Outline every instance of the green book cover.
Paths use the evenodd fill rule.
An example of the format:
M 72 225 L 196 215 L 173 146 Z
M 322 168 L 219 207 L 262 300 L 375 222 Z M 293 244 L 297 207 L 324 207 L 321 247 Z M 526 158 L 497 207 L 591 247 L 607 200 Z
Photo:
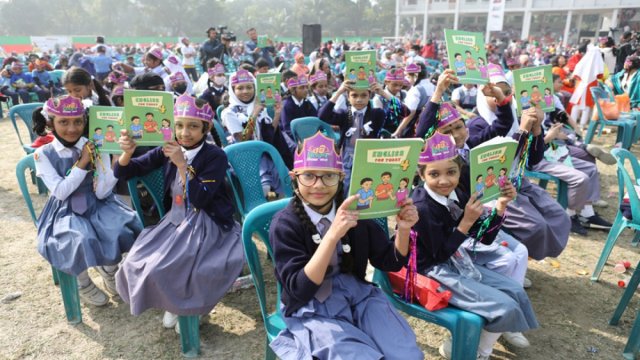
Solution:
M 555 109 L 554 102 L 554 97 L 552 69 L 551 65 L 544 66 L 524 68 L 513 71 L 514 81 L 514 92 L 517 102 L 517 114 L 521 115 L 523 110 L 527 109 L 538 102 L 544 112 L 550 112 Z
M 138 145 L 149 146 L 161 146 L 167 141 L 172 141 L 171 132 L 166 129 L 172 129 L 174 124 L 173 115 L 173 109 L 174 103 L 172 94 L 168 92 L 140 90 L 124 90 L 124 115 L 125 113 L 124 125 Z
M 418 158 L 424 143 L 421 139 L 358 139 L 356 142 L 350 184 L 350 195 L 359 194 L 360 198 L 351 208 L 355 210 L 360 210 L 360 219 L 368 219 L 392 216 L 399 212 L 402 200 L 409 198 L 412 181 L 416 171 Z
M 449 68 L 454 70 L 461 84 L 484 84 L 488 82 L 489 78 L 487 68 L 488 63 L 484 40 L 484 34 L 477 32 L 470 32 L 447 29 L 444 29 Z
M 371 83 L 376 81 L 376 51 L 345 51 L 346 71 L 346 80 L 355 82 L 355 89 L 368 89 Z
M 256 77 L 258 93 L 259 101 L 267 106 L 271 106 L 275 105 L 276 101 L 276 94 L 280 95 L 279 94 L 281 79 L 281 73 L 259 73 Z
M 120 135 L 120 130 L 124 128 L 124 108 L 120 107 L 98 106 L 91 106 L 89 109 L 89 138 L 101 152 L 117 154 L 122 153 L 118 143 L 118 139 Z
M 266 35 L 259 35 L 257 38 L 257 47 L 259 48 L 263 48 L 268 46 L 268 36 Z
M 515 169 L 513 168 L 514 160 L 518 146 L 518 142 L 512 138 L 502 137 L 496 137 L 479 145 L 470 150 L 469 158 L 470 162 L 470 178 L 471 184 L 470 189 L 472 193 L 478 193 L 482 194 L 481 202 L 486 203 L 498 198 L 500 193 L 500 188 L 504 187 L 509 180 L 514 176 Z

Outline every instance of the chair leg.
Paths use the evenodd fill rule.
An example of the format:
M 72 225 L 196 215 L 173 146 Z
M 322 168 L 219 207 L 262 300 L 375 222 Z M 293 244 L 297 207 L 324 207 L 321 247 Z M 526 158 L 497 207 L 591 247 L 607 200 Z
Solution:
M 76 277 L 57 270 L 55 270 L 59 279 L 60 289 L 62 294 L 63 302 L 68 322 L 72 324 L 78 324 L 82 322 L 82 317 L 80 305 L 79 295 Z
M 276 360 L 276 356 L 272 349 L 271 349 L 269 345 L 269 341 L 268 337 L 266 337 L 265 348 L 265 360 Z
M 599 122 L 597 121 L 591 121 L 588 128 L 587 133 L 585 137 L 584 142 L 585 144 L 589 144 L 592 140 L 597 126 Z
M 548 184 L 548 180 L 546 180 L 540 179 L 538 183 L 538 184 L 542 189 L 546 190 Z
M 624 292 L 617 307 L 616 308 L 612 317 L 609 323 L 611 325 L 617 325 L 621 316 L 624 312 L 630 300 L 633 296 L 637 288 L 640 283 L 640 262 L 639 262 Z
M 626 345 L 623 351 L 623 356 L 625 359 L 632 360 L 636 359 L 638 354 L 640 351 L 640 310 L 637 314 Z
M 557 200 L 560 205 L 565 209 L 567 209 L 568 205 L 568 185 L 565 181 L 559 180 L 557 188 Z
M 52 272 L 54 285 L 58 286 L 59 284 L 59 280 L 58 273 L 56 269 L 52 267 Z
M 182 356 L 189 358 L 194 358 L 198 356 L 200 352 L 199 323 L 199 316 L 195 315 L 196 316 L 179 316 L 178 320 L 180 325 L 180 334 L 182 350 Z
M 594 282 L 598 281 L 599 277 L 606 262 L 620 234 L 621 234 L 625 227 L 623 222 L 624 222 L 621 212 L 619 211 L 613 224 L 606 241 L 602 252 L 591 277 L 591 281 Z
M 477 356 L 477 352 L 482 328 L 481 324 L 476 325 L 462 319 L 460 319 L 454 328 L 450 329 L 452 337 L 452 359 L 461 360 L 475 360 Z
M 636 247 L 640 244 L 640 231 L 634 230 L 634 239 L 632 241 L 632 245 Z
M 47 194 L 48 190 L 46 186 L 40 178 L 36 178 L 36 182 L 38 190 L 38 192 L 40 195 Z

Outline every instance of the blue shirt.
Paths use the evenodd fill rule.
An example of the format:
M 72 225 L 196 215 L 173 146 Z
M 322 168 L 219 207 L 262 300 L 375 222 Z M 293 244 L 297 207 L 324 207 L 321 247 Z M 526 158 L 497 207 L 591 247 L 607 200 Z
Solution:
M 105 55 L 97 55 L 91 57 L 91 60 L 94 64 L 97 73 L 101 74 L 105 73 L 109 73 L 111 70 L 110 68 L 112 64 L 112 58 Z
M 39 79 L 40 84 L 45 86 L 49 86 L 48 84 L 51 79 L 51 77 L 48 71 L 44 70 L 44 71 L 33 70 L 31 74 L 32 78 L 35 80 L 36 78 Z
M 367 191 L 363 190 L 365 189 L 361 189 L 357 191 L 357 194 L 360 195 L 360 200 L 365 200 L 364 203 L 358 203 L 358 206 L 368 206 L 372 200 L 368 198 L 375 196 L 374 195 L 374 191 L 371 189 Z
M 17 74 L 13 73 L 10 79 L 10 82 L 12 85 L 20 80 L 22 80 L 25 84 L 29 84 L 33 83 L 33 80 L 30 74 L 26 73 Z

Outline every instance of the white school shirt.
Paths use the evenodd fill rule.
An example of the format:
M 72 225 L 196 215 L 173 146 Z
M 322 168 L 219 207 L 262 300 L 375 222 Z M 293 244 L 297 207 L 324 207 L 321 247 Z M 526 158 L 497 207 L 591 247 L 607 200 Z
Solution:
M 306 99 L 316 108 L 314 109 L 319 110 L 320 106 L 317 99 L 316 100 L 316 96 L 320 99 L 326 100 L 324 102 L 325 104 L 328 100 L 327 96 L 311 95 Z
M 458 202 L 458 205 L 462 208 L 460 209 L 464 210 L 459 203 L 459 200 L 456 194 L 455 190 L 450 193 L 448 197 L 438 194 L 433 191 L 427 186 L 426 182 L 425 181 L 424 186 L 424 187 L 430 197 L 434 199 L 435 201 L 448 208 L 448 200 L 452 200 Z
M 186 67 L 191 67 L 195 66 L 195 57 L 196 51 L 191 45 L 185 46 L 183 45 L 180 50 L 183 56 L 182 59 L 182 65 Z M 187 58 L 186 55 L 194 55 L 193 57 Z
M 423 79 L 420 83 L 415 85 L 408 91 L 407 96 L 405 100 L 405 104 L 410 111 L 416 111 L 418 106 L 420 102 L 420 92 L 418 88 L 419 86 L 424 88 L 426 90 L 426 94 L 429 99 L 435 91 L 435 85 L 433 85 L 429 79 Z
M 332 224 L 335 218 L 336 212 L 335 201 L 330 211 L 330 212 L 324 215 L 319 213 L 312 209 L 306 204 L 303 201 L 303 206 L 311 221 L 315 225 L 317 230 L 320 231 L 317 226 L 322 218 L 327 218 Z M 322 181 L 320 178 L 315 181 Z
M 88 171 L 74 166 L 66 177 L 61 177 L 57 172 L 43 151 L 42 146 L 35 151 L 36 176 L 41 179 L 49 190 L 52 196 L 62 201 L 66 200 L 81 184 L 86 176 Z M 97 168 L 98 178 L 95 192 L 97 199 L 103 199 L 110 195 L 117 181 L 113 174 L 109 155 L 103 152 L 100 153 L 101 159 L 101 164 L 96 164 Z M 55 138 L 51 143 L 60 158 L 73 158 L 73 151 L 67 148 Z M 74 147 L 81 153 L 83 147 L 88 141 L 85 137 L 81 137 Z
M 470 97 L 477 97 L 477 89 L 478 88 L 474 87 L 468 90 L 463 86 L 459 86 L 458 88 L 454 89 L 451 95 L 451 99 L 452 101 L 456 101 L 456 100 L 460 101 L 464 98 L 464 94 L 468 92 Z

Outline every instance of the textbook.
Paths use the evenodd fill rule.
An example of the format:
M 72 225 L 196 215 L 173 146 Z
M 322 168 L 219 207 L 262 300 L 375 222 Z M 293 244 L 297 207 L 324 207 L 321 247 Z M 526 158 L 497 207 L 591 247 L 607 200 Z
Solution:
M 360 139 L 356 141 L 349 191 L 349 195 L 359 194 L 361 196 L 351 209 L 360 211 L 360 219 L 367 219 L 391 216 L 399 212 L 402 201 L 409 198 L 412 182 L 416 171 L 419 155 L 424 144 L 423 139 Z
M 470 150 L 469 158 L 470 168 L 470 190 L 472 194 L 477 192 L 482 203 L 486 203 L 498 198 L 500 194 L 500 188 L 504 187 L 516 174 L 517 165 L 514 161 L 518 147 L 519 142 L 511 138 L 503 137 L 498 136 L 479 145 Z
M 126 89 L 124 92 L 124 126 L 129 131 L 129 135 L 136 141 L 137 145 L 150 146 L 162 146 L 165 142 L 173 140 L 173 127 L 174 123 L 173 114 L 173 109 L 174 103 L 172 94 L 168 92 L 141 90 L 130 90 Z
M 376 51 L 345 51 L 346 71 L 345 80 L 354 81 L 356 89 L 368 89 L 371 83 L 376 83 Z
M 278 97 L 280 96 L 279 92 L 281 80 L 281 73 L 259 73 L 256 78 L 257 84 L 257 92 L 260 102 L 267 106 L 274 106 Z
M 257 38 L 257 47 L 260 48 L 264 48 L 268 46 L 268 36 L 266 35 L 259 35 Z
M 522 111 L 538 104 L 539 104 L 544 112 L 550 112 L 555 109 L 554 102 L 554 96 L 552 70 L 552 65 L 544 65 L 546 66 L 531 67 L 519 69 L 513 71 L 514 81 L 514 95 L 517 101 L 517 113 L 519 117 L 522 113 Z
M 444 29 L 448 62 L 449 68 L 454 70 L 461 84 L 486 84 L 489 80 L 487 65 L 488 65 L 483 33 Z
M 89 109 L 89 138 L 100 152 L 115 154 L 123 153 L 117 141 L 120 135 L 120 130 L 124 128 L 124 109 L 121 107 L 97 106 L 91 106 Z

